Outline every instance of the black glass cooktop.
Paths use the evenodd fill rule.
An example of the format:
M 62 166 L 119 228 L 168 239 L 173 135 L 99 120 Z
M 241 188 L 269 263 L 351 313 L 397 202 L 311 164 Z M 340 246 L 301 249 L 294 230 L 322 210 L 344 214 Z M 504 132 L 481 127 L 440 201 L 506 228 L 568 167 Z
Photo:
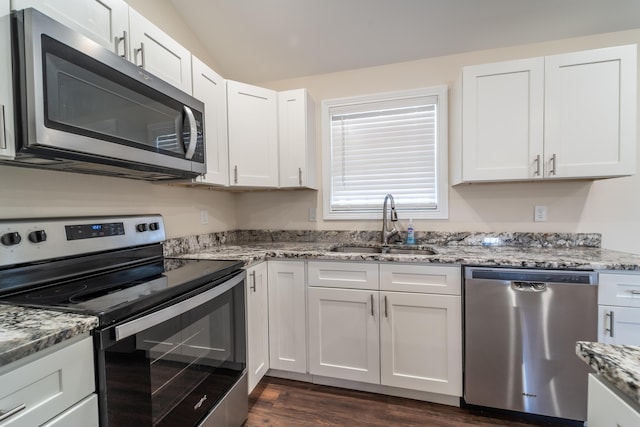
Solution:
M 243 264 L 241 261 L 160 258 L 132 266 L 114 267 L 107 271 L 91 272 L 76 274 L 71 277 L 62 276 L 56 281 L 23 289 L 1 296 L 0 300 L 18 305 L 62 310 L 98 316 L 101 327 L 154 308 L 175 298 L 201 288 L 203 290 L 213 287 L 240 272 Z M 47 269 L 47 264 L 31 267 L 34 276 L 39 276 L 42 269 Z M 24 273 L 24 277 L 28 278 L 30 274 Z

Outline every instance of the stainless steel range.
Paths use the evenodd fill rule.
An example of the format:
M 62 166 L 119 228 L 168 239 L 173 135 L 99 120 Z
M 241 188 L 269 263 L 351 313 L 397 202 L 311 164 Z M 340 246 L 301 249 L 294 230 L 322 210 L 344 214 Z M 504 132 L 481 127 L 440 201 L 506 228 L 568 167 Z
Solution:
M 163 219 L 158 215 L 141 216 L 5 220 L 0 221 L 0 300 L 7 303 L 94 315 L 100 320 L 94 336 L 101 426 L 241 426 L 247 415 L 245 301 L 244 286 L 245 275 L 240 261 L 188 260 L 163 257 L 162 242 L 165 238 Z

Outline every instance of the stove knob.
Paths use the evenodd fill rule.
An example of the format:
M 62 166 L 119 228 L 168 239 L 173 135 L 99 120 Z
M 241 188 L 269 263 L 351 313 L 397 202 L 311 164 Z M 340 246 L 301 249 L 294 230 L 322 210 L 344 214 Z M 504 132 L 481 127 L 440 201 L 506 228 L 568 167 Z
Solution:
M 147 224 L 143 223 L 141 223 L 136 225 L 136 228 L 138 232 L 143 232 L 147 231 Z
M 45 230 L 35 230 L 37 231 L 30 232 L 28 235 L 28 239 L 33 243 L 40 243 L 46 241 L 47 237 Z
M 5 246 L 9 246 L 16 245 L 20 243 L 22 239 L 19 233 L 17 232 L 11 232 L 3 234 L 0 238 L 0 242 Z
M 149 230 L 153 231 L 157 231 L 159 228 L 159 223 L 157 222 L 151 222 L 153 223 L 149 223 Z

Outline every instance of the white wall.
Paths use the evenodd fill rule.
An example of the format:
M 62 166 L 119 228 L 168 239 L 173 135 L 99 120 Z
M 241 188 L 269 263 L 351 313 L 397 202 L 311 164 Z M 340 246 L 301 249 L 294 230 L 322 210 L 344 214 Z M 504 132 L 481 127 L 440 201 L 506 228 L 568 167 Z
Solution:
M 415 230 L 472 231 L 598 232 L 603 234 L 603 247 L 640 253 L 640 173 L 636 176 L 595 181 L 539 182 L 464 185 L 449 188 L 450 214 L 448 220 L 415 220 Z M 462 66 L 640 42 L 640 30 L 622 32 L 462 54 L 349 71 L 267 83 L 262 85 L 278 90 L 306 87 L 316 101 L 318 123 L 320 119 L 320 102 L 327 99 L 445 84 L 452 86 L 458 77 Z M 322 188 L 321 191 L 252 193 L 240 194 L 237 199 L 237 224 L 243 228 L 280 229 L 376 229 L 382 226 L 380 221 L 322 221 Z M 535 205 L 546 205 L 548 209 L 548 221 L 544 223 L 533 223 L 533 210 Z M 317 208 L 318 222 L 308 222 L 308 210 L 311 206 Z M 406 227 L 408 218 L 399 211 L 402 227 Z M 318 144 L 318 170 L 321 170 L 321 145 Z M 321 130 L 322 126 L 318 125 L 317 141 L 322 141 Z

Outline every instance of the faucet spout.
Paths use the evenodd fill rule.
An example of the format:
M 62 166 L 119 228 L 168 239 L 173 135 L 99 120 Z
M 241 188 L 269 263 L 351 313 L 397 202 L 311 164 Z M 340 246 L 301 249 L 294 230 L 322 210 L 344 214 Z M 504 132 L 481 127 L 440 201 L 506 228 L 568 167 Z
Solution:
M 382 246 L 388 246 L 390 238 L 398 234 L 395 223 L 398 221 L 397 214 L 393 197 L 391 194 L 386 194 L 383 204 L 382 233 Z M 390 215 L 387 214 L 390 204 Z

